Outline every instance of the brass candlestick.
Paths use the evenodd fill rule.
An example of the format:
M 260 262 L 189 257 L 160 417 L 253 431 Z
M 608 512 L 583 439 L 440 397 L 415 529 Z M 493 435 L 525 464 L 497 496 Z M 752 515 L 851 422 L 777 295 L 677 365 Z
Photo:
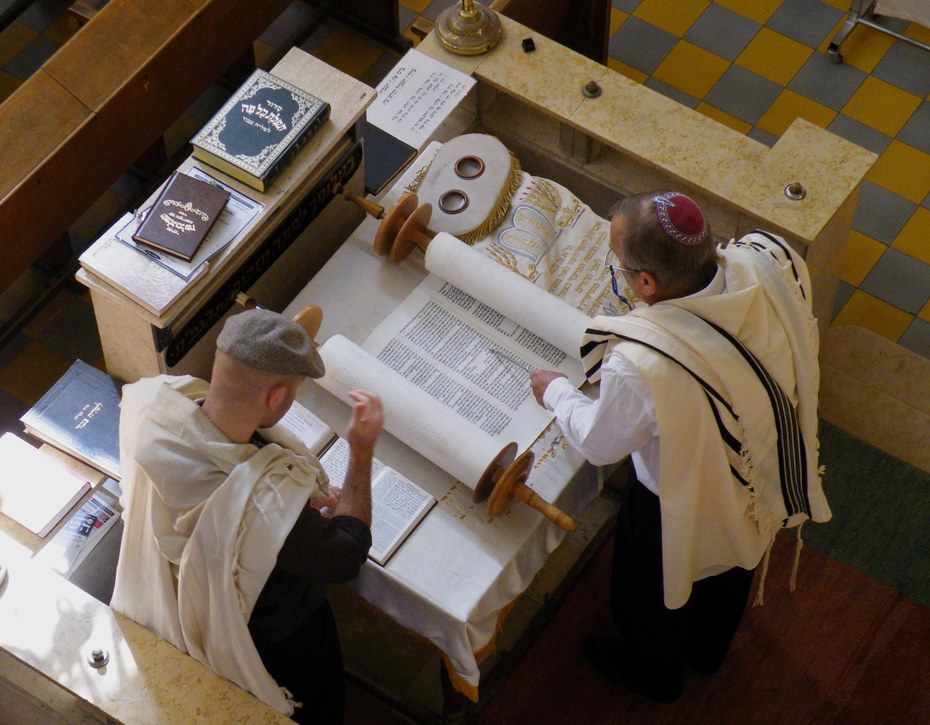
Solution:
M 502 28 L 496 13 L 483 5 L 477 4 L 472 0 L 462 0 L 460 8 L 454 5 L 441 12 L 434 27 L 440 44 L 449 51 L 464 55 L 473 55 L 483 53 L 496 46 L 502 36 Z

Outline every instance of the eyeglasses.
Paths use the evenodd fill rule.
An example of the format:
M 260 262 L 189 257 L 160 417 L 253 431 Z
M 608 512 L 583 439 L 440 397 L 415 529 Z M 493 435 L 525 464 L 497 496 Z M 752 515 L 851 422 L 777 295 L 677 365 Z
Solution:
M 635 308 L 629 299 L 620 293 L 615 274 L 615 271 L 625 272 L 635 274 L 642 270 L 626 268 L 612 263 L 615 259 L 619 263 L 612 249 L 609 249 L 605 257 L 604 266 L 609 270 L 611 277 L 611 284 L 612 290 L 616 297 L 631 311 Z

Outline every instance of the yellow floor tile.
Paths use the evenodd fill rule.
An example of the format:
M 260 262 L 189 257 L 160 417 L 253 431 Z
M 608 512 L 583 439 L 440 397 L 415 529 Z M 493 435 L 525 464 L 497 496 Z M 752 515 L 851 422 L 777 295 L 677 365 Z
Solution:
M 923 44 L 930 45 L 930 28 L 917 23 L 911 23 L 905 31 L 904 35 Z
M 717 121 L 743 134 L 748 134 L 752 127 L 751 125 L 717 108 L 706 103 L 702 102 L 695 109 L 704 115 Z
M 715 0 L 717 4 L 752 20 L 760 24 L 765 24 L 775 11 L 780 7 L 782 0 Z
M 787 85 L 798 71 L 803 66 L 813 53 L 812 49 L 788 37 L 763 27 L 735 60 L 736 64 L 783 86 Z
M 626 13 L 616 8 L 611 7 L 609 26 L 609 37 L 612 37 L 621 26 L 625 20 L 630 16 Z
M 921 203 L 930 191 L 930 155 L 913 147 L 896 140 L 892 141 L 867 174 L 866 179 L 916 203 Z
M 653 73 L 654 78 L 701 100 L 711 90 L 730 65 L 728 61 L 681 39 Z
M 382 49 L 353 33 L 341 27 L 335 27 L 332 31 L 323 41 L 313 54 L 321 60 L 355 78 L 359 78 L 367 72 L 383 53 Z
M 634 16 L 675 35 L 680 38 L 710 5 L 709 0 L 643 0 L 633 12 Z
M 839 277 L 843 282 L 855 286 L 859 286 L 880 258 L 887 248 L 885 245 L 855 230 L 851 230 L 848 242 L 839 261 Z
M 915 317 L 879 299 L 860 290 L 856 290 L 848 302 L 842 309 L 832 323 L 837 326 L 843 324 L 855 324 L 870 330 L 896 343 Z
M 895 249 L 900 251 L 925 263 L 930 264 L 930 209 L 923 207 L 918 207 L 916 211 L 898 234 L 891 245 Z
M 0 67 L 4 67 L 33 40 L 37 37 L 37 33 L 29 27 L 17 22 L 14 22 L 0 33 Z
M 920 98 L 878 78 L 871 76 L 866 78 L 842 110 L 844 114 L 892 137 L 899 132 L 921 102 Z
M 51 384 L 63 375 L 73 362 L 60 354 L 33 340 L 22 352 L 0 371 L 0 388 L 31 407 L 47 391 Z
M 822 128 L 826 128 L 838 113 L 830 108 L 805 97 L 789 89 L 785 88 L 757 123 L 758 128 L 779 138 L 797 117 L 801 117 Z
M 852 31 L 840 47 L 840 51 L 846 63 L 866 73 L 871 73 L 875 67 L 895 41 L 894 37 L 869 27 L 858 24 Z M 836 33 L 831 33 L 824 47 L 831 41 Z M 844 23 L 840 22 L 835 30 L 839 29 Z
M 419 14 L 423 12 L 430 4 L 431 0 L 400 0 L 400 6 L 413 11 Z
M 836 8 L 845 12 L 850 9 L 850 0 L 821 0 L 821 2 Z
M 608 67 L 613 70 L 622 74 L 639 83 L 643 83 L 648 77 L 648 75 L 609 56 L 608 61 Z
M 930 322 L 930 302 L 929 300 L 918 314 L 918 317 L 923 320 Z
M 412 25 L 404 30 L 401 34 L 402 37 L 405 38 L 411 42 L 414 49 L 422 41 L 422 37 L 412 31 Z

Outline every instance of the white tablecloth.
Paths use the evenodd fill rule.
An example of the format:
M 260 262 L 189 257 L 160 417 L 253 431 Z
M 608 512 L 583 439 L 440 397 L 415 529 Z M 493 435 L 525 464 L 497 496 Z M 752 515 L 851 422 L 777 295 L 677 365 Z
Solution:
M 374 454 L 428 490 L 440 501 L 383 568 L 368 561 L 353 586 L 362 597 L 410 630 L 433 642 L 446 657 L 454 685 L 469 697 L 476 700 L 482 651 L 492 649 L 502 612 L 521 595 L 566 533 L 525 505 L 515 502 L 503 513 L 493 518 L 487 514 L 484 503 L 472 503 L 472 491 L 389 434 L 383 434 Z M 317 340 L 321 343 L 338 333 L 361 345 L 376 326 L 427 274 L 417 249 L 401 264 L 393 264 L 374 254 L 371 245 L 378 222 L 368 217 L 283 313 L 292 316 L 309 304 L 322 306 L 325 318 Z M 541 496 L 573 516 L 579 513 L 598 493 L 595 469 L 565 443 L 558 428 L 553 422 L 531 447 L 537 459 L 528 483 Z M 339 433 L 344 433 L 350 408 L 309 380 L 299 390 L 298 400 L 323 418 Z M 385 196 L 384 203 L 389 206 L 399 195 L 415 167 Z

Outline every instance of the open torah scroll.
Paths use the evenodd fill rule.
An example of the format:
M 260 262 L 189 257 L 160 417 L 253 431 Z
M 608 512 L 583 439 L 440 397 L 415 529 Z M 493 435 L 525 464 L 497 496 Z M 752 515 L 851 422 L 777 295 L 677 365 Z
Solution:
M 383 398 L 386 430 L 472 488 L 504 446 L 515 444 L 524 451 L 553 417 L 536 403 L 529 388 L 528 370 L 539 366 L 562 371 L 577 385 L 583 378 L 577 346 L 589 321 L 588 316 L 448 234 L 440 233 L 431 242 L 426 253 L 426 265 L 431 274 L 390 314 L 361 347 L 336 334 L 320 348 L 327 372 L 317 383 L 346 402 L 349 389 L 368 388 Z

